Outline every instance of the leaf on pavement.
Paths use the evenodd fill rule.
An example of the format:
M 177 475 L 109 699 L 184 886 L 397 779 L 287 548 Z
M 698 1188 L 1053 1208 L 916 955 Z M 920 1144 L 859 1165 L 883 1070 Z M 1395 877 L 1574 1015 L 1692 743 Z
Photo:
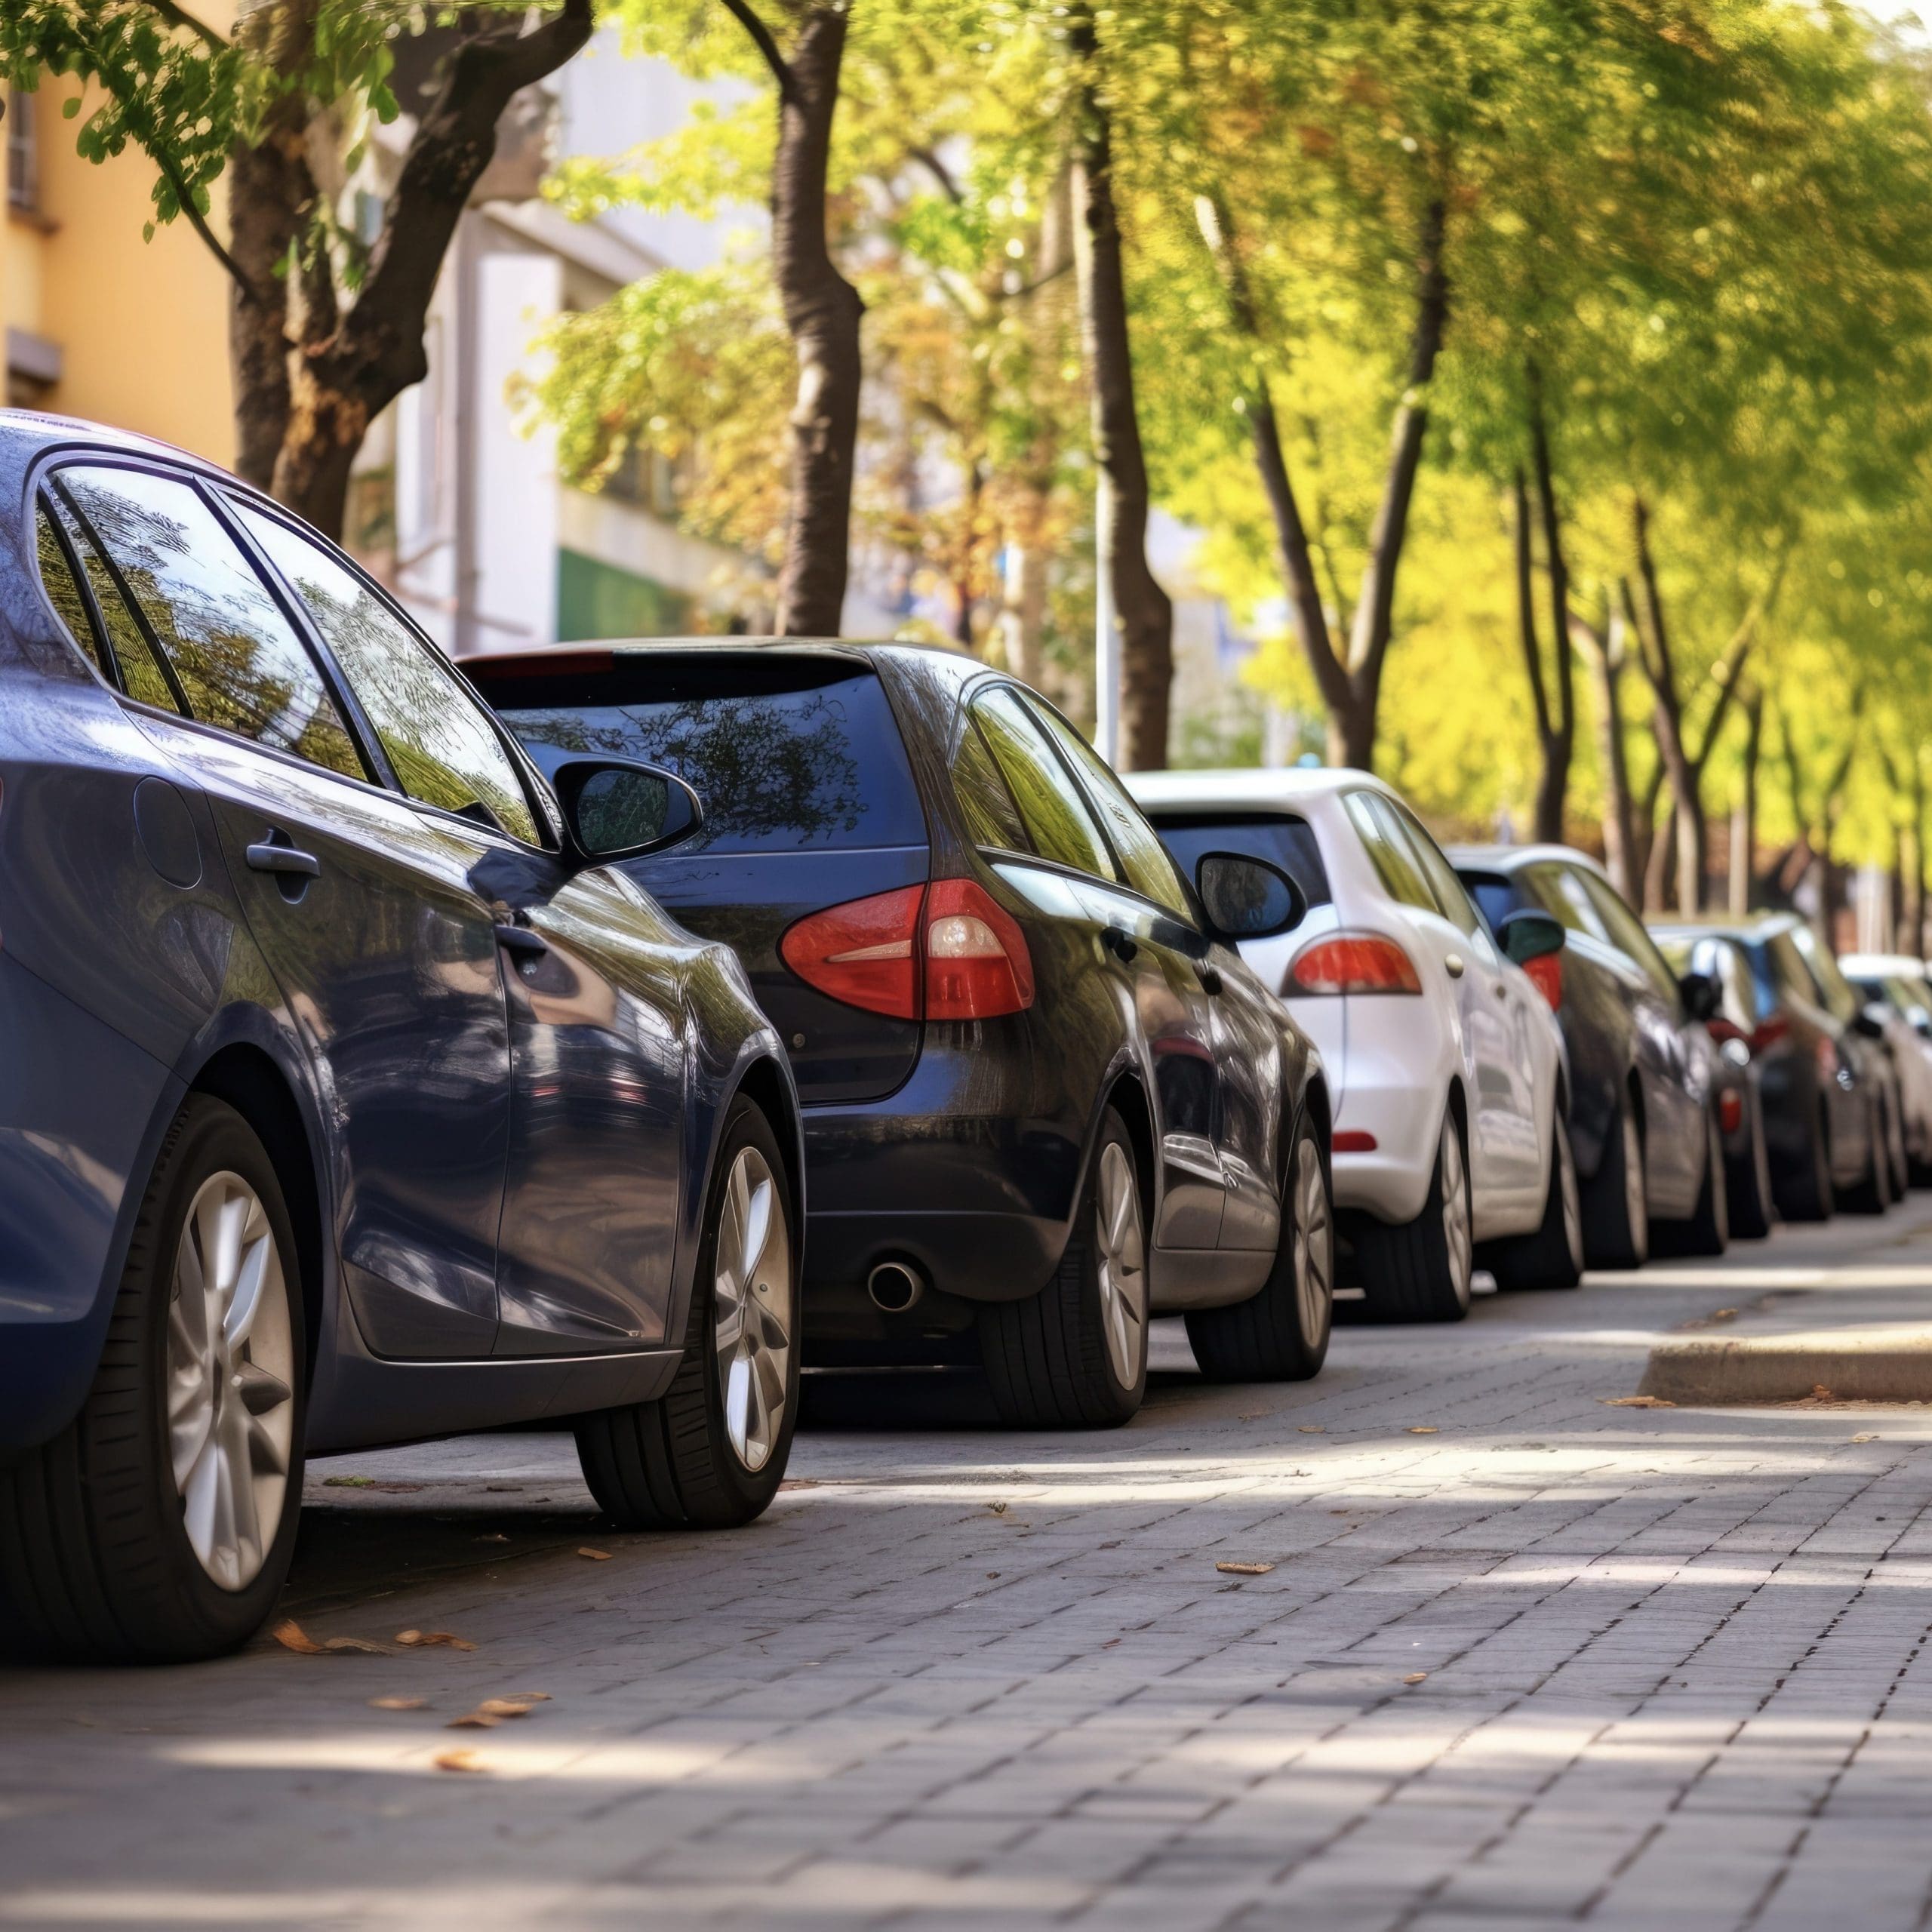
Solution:
M 429 1700 L 420 1697 L 389 1696 L 374 1697 L 368 1700 L 371 1708 L 389 1711 L 415 1711 L 429 1708 Z
M 1406 1432 L 1411 1434 L 1426 1435 L 1440 1432 L 1437 1426 L 1426 1425 L 1408 1426 Z
M 488 1770 L 478 1753 L 470 1749 L 454 1749 L 439 1753 L 432 1760 L 433 1767 L 441 1770 L 457 1773 L 481 1773 Z
M 303 1655 L 316 1656 L 352 1652 L 377 1655 L 394 1655 L 389 1647 L 373 1641 L 351 1636 L 334 1636 L 318 1642 L 308 1636 L 297 1622 L 291 1618 L 276 1626 L 272 1633 L 275 1641 L 288 1650 Z
M 1411 1685 L 1420 1684 L 1426 1680 L 1428 1673 L 1423 1672 L 1415 1672 L 1404 1675 L 1401 1681 L 1404 1684 Z
M 611 1560 L 611 1552 L 588 1546 L 579 1547 L 577 1553 L 581 1557 L 590 1560 L 601 1561 Z
M 530 1694 L 486 1699 L 470 1712 L 450 1721 L 447 1728 L 491 1728 L 506 1720 L 528 1717 L 536 1703 L 549 1700 L 548 1694 Z
M 1602 1405 L 1623 1407 L 1655 1409 L 1674 1408 L 1677 1404 L 1669 1400 L 1649 1395 L 1635 1395 L 1611 1398 L 1598 1398 Z
M 1876 1432 L 1861 1432 L 1854 1435 L 1850 1440 L 1853 1444 L 1864 1444 L 1878 1441 L 1882 1438 Z
M 473 1651 L 478 1647 L 475 1643 L 448 1632 L 438 1631 L 427 1632 L 412 1629 L 398 1632 L 395 1641 L 407 1647 L 442 1646 L 463 1651 Z
M 995 1515 L 1004 1515 L 1008 1506 L 1008 1503 L 1003 1500 L 992 1502 L 986 1506 Z
M 1215 1567 L 1219 1573 L 1245 1577 L 1257 1577 L 1270 1574 L 1277 1566 L 1272 1562 L 1217 1561 Z
M 1325 1432 L 1325 1425 L 1297 1425 L 1297 1432 L 1307 1433 L 1318 1433 Z

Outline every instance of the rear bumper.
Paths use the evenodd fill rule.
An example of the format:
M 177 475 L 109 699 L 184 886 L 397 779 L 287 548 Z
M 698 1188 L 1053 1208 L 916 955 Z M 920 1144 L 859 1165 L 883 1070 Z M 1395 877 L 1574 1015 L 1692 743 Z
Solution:
M 1348 999 L 1346 1076 L 1335 1109 L 1334 1132 L 1339 1136 L 1366 1132 L 1375 1142 L 1372 1151 L 1336 1151 L 1332 1159 L 1334 1198 L 1337 1209 L 1364 1211 L 1392 1225 L 1411 1220 L 1422 1211 L 1434 1173 L 1448 1072 L 1432 1064 L 1438 1057 L 1429 1041 L 1429 1016 L 1417 1000 L 1358 998 Z

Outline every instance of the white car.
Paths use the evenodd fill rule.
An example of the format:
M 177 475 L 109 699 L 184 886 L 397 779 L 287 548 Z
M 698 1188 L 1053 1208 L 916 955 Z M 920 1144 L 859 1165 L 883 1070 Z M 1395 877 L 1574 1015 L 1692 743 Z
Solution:
M 1472 1269 L 1479 1258 L 1505 1286 L 1573 1286 L 1581 1278 L 1583 1241 L 1577 1183 L 1569 1146 L 1563 1048 L 1549 1002 L 1520 965 L 1505 956 L 1435 841 L 1388 786 L 1356 770 L 1134 773 L 1126 782 L 1190 876 L 1204 854 L 1221 850 L 1266 859 L 1296 879 L 1309 903 L 1306 918 L 1287 935 L 1243 943 L 1242 953 L 1317 1044 L 1335 1091 L 1332 1189 L 1371 1312 L 1383 1318 L 1455 1320 L 1467 1312 Z M 1541 913 L 1517 914 L 1505 940 L 1521 955 L 1546 956 L 1562 944 L 1561 928 Z
M 1903 955 L 1847 955 L 1838 961 L 1843 974 L 1867 1000 L 1886 1008 L 1885 1035 L 1898 1074 L 1905 1146 L 1913 1179 L 1921 1184 L 1932 1171 L 1932 989 L 1925 961 Z

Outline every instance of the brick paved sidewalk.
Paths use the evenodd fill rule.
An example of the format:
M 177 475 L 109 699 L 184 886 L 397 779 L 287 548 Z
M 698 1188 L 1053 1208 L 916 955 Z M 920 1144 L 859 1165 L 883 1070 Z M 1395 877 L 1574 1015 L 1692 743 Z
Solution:
M 462 1927 L 685 1925 L 1372 1928 L 1924 1927 L 1932 1889 L 1932 1411 L 1638 1411 L 1601 1404 L 1634 1388 L 1651 1334 L 1770 1293 L 1801 1292 L 1825 1321 L 1847 1265 L 1932 1282 L 1932 1205 L 1879 1223 L 1785 1232 L 1727 1261 L 1595 1280 L 1580 1294 L 1487 1298 L 1460 1329 L 1343 1330 L 1324 1377 L 1293 1389 L 1208 1389 L 1174 1334 L 1143 1417 L 1115 1435 L 1016 1437 L 982 1427 L 972 1394 L 948 1383 L 899 1387 L 882 1422 L 850 1385 L 827 1388 L 771 1516 L 736 1537 L 634 1538 L 598 1533 L 565 1441 L 511 1435 L 318 1466 L 292 1602 L 314 1636 L 448 1629 L 478 1647 L 308 1658 L 266 1645 L 220 1665 L 163 1672 L 0 1674 L 0 1924 Z M 444 1728 L 483 1697 L 540 1690 L 551 1700 L 493 1730 Z M 376 1697 L 426 1697 L 426 1711 L 375 1710 Z M 479 1770 L 435 1769 L 450 1749 L 473 1751 Z M 1265 1576 L 1223 1574 L 1217 1561 L 1274 1564 Z

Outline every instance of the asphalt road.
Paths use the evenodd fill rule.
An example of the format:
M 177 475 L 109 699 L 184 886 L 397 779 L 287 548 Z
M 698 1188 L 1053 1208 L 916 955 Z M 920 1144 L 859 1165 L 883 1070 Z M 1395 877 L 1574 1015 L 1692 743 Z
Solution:
M 1879 1222 L 1850 1220 L 1561 1294 L 1485 1297 L 1457 1329 L 1343 1329 L 1321 1379 L 1293 1388 L 1208 1388 L 1173 1329 L 1143 1416 L 1118 1433 L 1048 1437 L 999 1432 L 972 1384 L 952 1376 L 820 1381 L 777 1506 L 746 1533 L 651 1539 L 601 1531 L 565 1438 L 507 1434 L 318 1465 L 288 1609 L 311 1637 L 369 1639 L 389 1651 L 297 1654 L 269 1641 L 220 1664 L 148 1672 L 0 1672 L 0 1924 L 218 1927 L 1103 1926 L 1347 1928 L 1924 1927 L 1932 1921 L 1931 1411 L 1813 1406 L 1727 1412 L 1624 1409 L 1653 1335 L 1761 1307 L 1820 1322 L 1932 1300 L 1932 1201 Z M 527 1715 L 451 1729 L 485 1700 L 539 1692 Z M 394 1644 L 403 1629 L 451 1632 L 475 1648 Z

